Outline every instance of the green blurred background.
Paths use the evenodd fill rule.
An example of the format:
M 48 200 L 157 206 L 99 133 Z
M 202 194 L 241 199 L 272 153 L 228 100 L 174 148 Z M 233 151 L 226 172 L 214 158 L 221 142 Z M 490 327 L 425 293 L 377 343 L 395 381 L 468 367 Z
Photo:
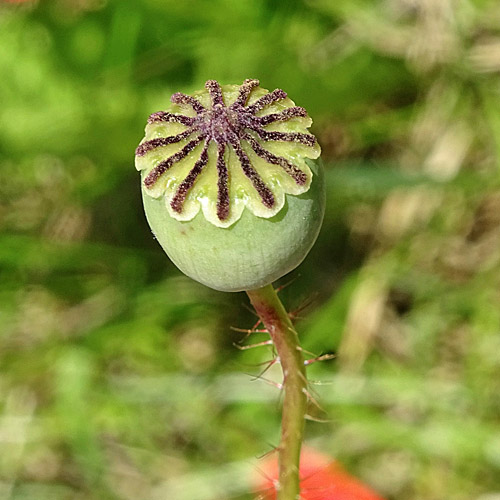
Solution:
M 301 317 L 297 325 L 304 347 L 317 354 L 336 352 L 338 358 L 308 367 L 324 412 L 311 408 L 311 416 L 328 422 L 307 422 L 307 443 L 340 459 L 347 469 L 391 500 L 500 500 L 500 6 L 497 0 L 119 0 L 51 0 L 2 2 L 0 8 L 0 496 L 1 500 L 248 500 L 252 479 L 258 472 L 258 458 L 276 446 L 279 436 L 279 393 L 256 376 L 271 353 L 266 348 L 241 351 L 232 345 L 245 337 L 229 327 L 250 328 L 254 322 L 245 295 L 214 292 L 180 275 L 153 239 L 142 213 L 139 180 L 132 161 L 149 113 L 164 109 L 172 92 L 198 90 L 209 77 L 226 84 L 258 77 L 265 89 L 284 88 L 293 100 L 308 109 L 323 151 L 328 187 L 328 205 L 324 227 L 314 250 L 299 269 L 281 281 L 293 282 L 280 293 L 287 306 Z M 278 369 L 265 375 L 279 380 Z M 244 342 L 264 340 L 258 334 Z

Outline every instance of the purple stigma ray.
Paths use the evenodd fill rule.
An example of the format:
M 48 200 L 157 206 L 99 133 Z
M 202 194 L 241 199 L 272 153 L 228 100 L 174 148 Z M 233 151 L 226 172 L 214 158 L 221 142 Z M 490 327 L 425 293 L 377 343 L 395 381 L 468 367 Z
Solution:
M 286 98 L 287 96 L 286 92 L 280 89 L 275 89 L 273 92 L 266 94 L 259 99 L 254 103 L 246 108 L 246 111 L 253 114 L 256 112 L 261 110 L 265 107 L 273 103 Z
M 200 156 L 186 177 L 179 186 L 170 204 L 173 210 L 179 213 L 182 212 L 184 202 L 190 189 L 192 188 L 198 176 L 202 171 L 204 167 L 208 162 L 208 152 L 209 142 L 206 141 Z
M 239 159 L 242 169 L 247 178 L 249 179 L 261 198 L 264 205 L 268 208 L 274 208 L 275 203 L 274 195 L 264 182 L 257 172 L 252 166 L 248 157 L 241 147 L 239 140 L 235 135 L 230 141 L 231 145 Z
M 197 137 L 199 138 L 194 139 L 188 143 L 179 151 L 165 160 L 159 163 L 148 175 L 144 180 L 144 184 L 148 187 L 150 187 L 154 185 L 162 174 L 166 172 L 173 164 L 178 162 L 186 157 L 189 153 L 193 151 L 198 144 L 203 140 L 202 136 Z
M 197 100 L 191 96 L 179 92 L 171 95 L 171 102 L 175 104 L 184 105 L 190 105 L 198 115 L 206 111 L 203 105 Z
M 220 220 L 225 220 L 229 217 L 230 202 L 228 184 L 228 170 L 224 158 L 225 148 L 226 148 L 225 144 L 218 144 L 217 159 L 218 186 L 217 215 Z
M 151 114 L 148 120 L 148 124 L 163 123 L 179 123 L 189 128 L 178 134 L 167 137 L 159 137 L 143 142 L 136 150 L 136 156 L 143 156 L 158 148 L 179 142 L 192 136 L 195 136 L 177 152 L 159 163 L 151 170 L 144 180 L 144 185 L 148 188 L 152 188 L 162 175 L 175 164 L 185 158 L 204 140 L 204 146 L 195 164 L 179 185 L 170 205 L 176 213 L 182 213 L 187 196 L 209 161 L 209 147 L 212 141 L 217 145 L 217 216 L 220 221 L 228 220 L 230 213 L 229 173 L 225 158 L 226 149 L 230 147 L 234 150 L 244 174 L 250 181 L 265 207 L 272 209 L 276 204 L 274 194 L 253 166 L 247 154 L 241 146 L 241 141 L 246 140 L 256 155 L 270 164 L 280 166 L 299 185 L 307 185 L 307 174 L 285 158 L 275 155 L 262 146 L 261 141 L 272 141 L 293 142 L 311 147 L 316 146 L 316 138 L 311 134 L 296 132 L 269 131 L 262 128 L 272 123 L 286 121 L 294 117 L 306 118 L 308 113 L 302 107 L 294 106 L 263 116 L 255 116 L 257 112 L 274 103 L 286 98 L 287 94 L 283 90 L 277 89 L 259 98 L 251 105 L 246 104 L 253 90 L 260 85 L 257 79 L 246 79 L 239 88 L 237 97 L 232 105 L 226 106 L 224 102 L 224 94 L 217 80 L 208 80 L 204 85 L 210 96 L 211 105 L 207 109 L 194 97 L 181 93 L 174 94 L 171 98 L 172 103 L 190 107 L 197 113 L 194 117 L 162 111 Z
M 219 106 L 224 106 L 222 91 L 220 86 L 218 82 L 214 80 L 209 80 L 205 83 L 205 87 L 208 91 L 211 98 L 212 103 L 212 107 Z
M 307 182 L 307 178 L 306 174 L 284 158 L 273 154 L 261 146 L 254 138 L 249 135 L 247 135 L 243 138 L 247 140 L 254 151 L 259 157 L 265 160 L 269 163 L 281 166 L 295 181 L 299 185 L 303 185 Z
M 176 143 L 188 137 L 193 134 L 196 130 L 195 128 L 191 128 L 183 132 L 174 136 L 160 137 L 147 141 L 143 143 L 138 146 L 135 152 L 136 156 L 144 156 L 150 151 L 154 149 Z
M 259 80 L 255 79 L 246 79 L 239 89 L 239 94 L 236 100 L 232 106 L 244 106 L 248 100 L 249 96 L 253 89 L 260 85 Z
M 296 142 L 308 146 L 313 147 L 316 141 L 315 137 L 311 134 L 300 133 L 294 132 L 290 133 L 275 131 L 271 131 L 257 130 L 257 133 L 262 140 L 269 141 Z
M 175 122 L 180 123 L 187 126 L 191 126 L 195 123 L 195 118 L 182 115 L 179 115 L 163 111 L 152 113 L 149 117 L 147 122 L 150 124 L 163 122 L 170 123 Z
M 286 121 L 292 118 L 297 117 L 307 117 L 307 111 L 302 107 L 295 106 L 295 107 L 288 108 L 278 113 L 274 113 L 266 115 L 259 117 L 260 125 L 267 125 L 274 122 L 281 121 Z

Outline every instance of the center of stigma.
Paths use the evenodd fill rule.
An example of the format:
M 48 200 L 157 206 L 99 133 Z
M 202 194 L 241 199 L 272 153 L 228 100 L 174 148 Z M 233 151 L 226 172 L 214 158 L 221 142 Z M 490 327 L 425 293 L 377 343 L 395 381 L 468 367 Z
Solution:
M 217 105 L 198 116 L 196 125 L 199 130 L 205 135 L 208 140 L 212 140 L 218 144 L 229 144 L 234 137 L 240 138 L 244 130 L 244 126 L 238 112 L 222 105 Z

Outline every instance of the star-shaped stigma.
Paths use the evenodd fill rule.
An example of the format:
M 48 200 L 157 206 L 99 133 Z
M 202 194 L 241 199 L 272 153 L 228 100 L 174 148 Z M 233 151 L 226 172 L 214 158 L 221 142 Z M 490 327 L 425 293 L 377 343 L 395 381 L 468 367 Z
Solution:
M 145 138 L 136 150 L 136 164 L 138 169 L 145 169 L 143 181 L 146 192 L 155 197 L 165 191 L 170 213 L 181 220 L 188 220 L 198 213 L 200 203 L 207 218 L 214 224 L 226 227 L 239 218 L 245 204 L 257 215 L 271 218 L 284 205 L 284 193 L 300 194 L 308 190 L 312 174 L 304 158 L 318 158 L 319 150 L 315 137 L 306 130 L 311 123 L 305 109 L 294 105 L 283 90 L 277 89 L 270 93 L 260 88 L 258 80 L 248 79 L 240 86 L 229 86 L 222 88 L 216 80 L 207 80 L 205 90 L 195 97 L 180 93 L 173 94 L 170 101 L 186 114 L 160 110 L 149 117 Z M 200 198 L 208 198 L 210 189 L 199 189 L 198 199 L 190 209 L 186 209 L 186 203 L 196 184 L 208 169 L 212 158 L 214 166 L 212 179 L 216 185 L 215 204 Z M 176 165 L 189 164 L 189 170 L 177 166 L 179 172 L 172 174 Z M 214 206 L 216 218 L 207 215 L 210 211 L 209 206 Z M 257 193 L 258 205 L 253 199 Z M 173 178 L 168 181 L 169 173 Z

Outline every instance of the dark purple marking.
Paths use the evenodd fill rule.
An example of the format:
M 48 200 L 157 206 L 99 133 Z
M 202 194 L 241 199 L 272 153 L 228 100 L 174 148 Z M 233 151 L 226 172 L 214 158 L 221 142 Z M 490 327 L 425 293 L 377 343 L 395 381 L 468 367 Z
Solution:
M 189 153 L 193 151 L 196 146 L 203 140 L 203 136 L 199 136 L 188 143 L 179 151 L 165 160 L 161 162 L 155 167 L 153 169 L 144 180 L 145 187 L 150 187 L 155 184 L 161 175 L 165 172 L 175 163 L 181 160 L 186 157 Z
M 252 114 L 256 112 L 273 103 L 286 98 L 287 96 L 286 92 L 280 89 L 276 89 L 270 93 L 266 94 L 259 99 L 251 105 L 246 107 L 246 111 L 252 113 Z
M 194 109 L 197 114 L 203 113 L 206 110 L 202 104 L 197 100 L 191 96 L 179 92 L 171 95 L 171 102 L 175 104 L 186 105 L 190 105 Z
M 197 178 L 208 161 L 208 152 L 209 142 L 206 141 L 200 156 L 189 173 L 179 186 L 170 204 L 173 210 L 178 213 L 182 213 L 183 206 L 188 193 L 193 186 Z
M 217 214 L 220 221 L 227 219 L 229 215 L 230 203 L 228 180 L 228 170 L 224 159 L 224 155 L 226 146 L 225 144 L 218 144 L 217 159 L 218 185 Z
M 286 121 L 294 117 L 307 117 L 307 111 L 303 107 L 295 106 L 286 109 L 278 113 L 273 113 L 259 117 L 260 123 L 262 126 L 267 125 L 273 122 L 280 121 Z
M 217 184 L 217 217 L 221 220 L 226 220 L 229 216 L 229 200 L 230 202 L 229 193 L 229 177 L 225 160 L 224 159 L 224 154 L 226 150 L 226 144 L 217 144 L 217 177 L 218 175 Z
M 296 132 L 288 133 L 284 132 L 274 131 L 256 130 L 260 138 L 266 141 L 274 141 L 293 142 L 297 142 L 304 145 L 312 147 L 315 145 L 316 141 L 315 136 L 311 134 L 300 133 Z
M 222 91 L 220 86 L 218 82 L 214 80 L 209 80 L 205 83 L 205 87 L 208 91 L 211 98 L 212 103 L 212 107 L 219 106 L 224 106 Z
M 241 147 L 239 140 L 240 139 L 235 136 L 229 140 L 240 162 L 243 171 L 246 176 L 252 183 L 252 184 L 260 196 L 263 203 L 266 207 L 270 208 L 274 207 L 275 202 L 273 194 L 253 167 L 247 155 Z
M 209 161 L 208 151 L 211 141 L 217 145 L 217 217 L 222 221 L 228 219 L 230 212 L 229 177 L 228 167 L 224 158 L 227 147 L 232 147 L 240 163 L 244 175 L 249 179 L 264 205 L 268 208 L 273 208 L 276 204 L 274 195 L 253 166 L 247 154 L 241 146 L 241 141 L 246 140 L 256 155 L 270 164 L 280 166 L 299 185 L 306 185 L 307 175 L 284 157 L 275 155 L 262 146 L 262 141 L 276 141 L 293 142 L 313 147 L 317 141 L 312 134 L 293 132 L 269 131 L 263 127 L 269 124 L 288 120 L 295 117 L 307 117 L 307 112 L 303 107 L 295 106 L 262 116 L 256 116 L 257 112 L 274 103 L 286 98 L 287 94 L 283 90 L 277 89 L 259 98 L 251 105 L 246 105 L 253 90 L 259 86 L 259 81 L 254 79 L 246 79 L 240 87 L 237 98 L 231 106 L 225 106 L 223 92 L 218 82 L 210 79 L 204 84 L 210 96 L 211 104 L 207 109 L 195 98 L 182 93 L 175 93 L 170 100 L 175 104 L 191 106 L 198 116 L 193 117 L 161 111 L 153 114 L 148 118 L 148 123 L 175 122 L 185 125 L 188 129 L 174 136 L 157 138 L 145 142 L 136 149 L 136 155 L 143 156 L 153 149 L 179 142 L 195 133 L 199 134 L 176 153 L 156 165 L 143 181 L 146 187 L 151 188 L 171 166 L 185 158 L 204 140 L 205 144 L 198 159 L 186 177 L 179 186 L 171 202 L 172 209 L 181 214 L 188 193 Z
M 256 79 L 246 79 L 240 87 L 238 96 L 232 106 L 244 106 L 246 103 L 253 89 L 259 86 L 260 82 Z
M 180 123 L 184 125 L 189 126 L 193 125 L 195 118 L 183 115 L 175 114 L 163 111 L 159 111 L 154 113 L 149 116 L 148 121 L 149 124 L 163 122 L 168 122 L 170 123 L 175 122 Z
M 307 177 L 305 173 L 283 157 L 275 155 L 264 148 L 254 138 L 247 134 L 244 138 L 248 141 L 250 145 L 257 155 L 269 163 L 281 166 L 295 181 L 299 185 L 304 185 L 307 181 Z
M 159 137 L 145 142 L 138 146 L 135 152 L 136 156 L 143 156 L 154 149 L 176 143 L 188 137 L 194 133 L 197 129 L 191 128 L 187 130 L 174 136 L 163 137 Z

